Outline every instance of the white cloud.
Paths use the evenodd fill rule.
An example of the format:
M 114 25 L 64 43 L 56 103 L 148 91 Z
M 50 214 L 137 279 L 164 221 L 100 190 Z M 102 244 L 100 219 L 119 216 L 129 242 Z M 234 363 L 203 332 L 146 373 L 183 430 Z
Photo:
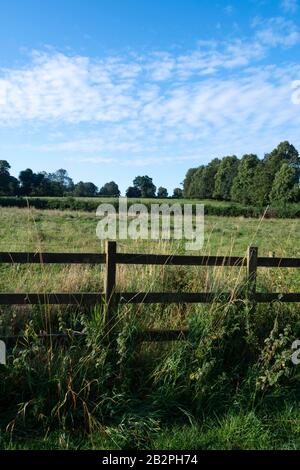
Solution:
M 29 120 L 51 121 L 58 120 L 69 122 L 92 121 L 105 121 L 114 122 L 128 117 L 135 109 L 137 104 L 131 93 L 132 86 L 139 71 L 138 63 L 122 63 L 115 59 L 110 59 L 105 62 L 95 62 L 89 58 L 80 56 L 70 57 L 59 53 L 51 54 L 39 54 L 35 53 L 30 67 L 17 70 L 2 70 L 0 82 L 0 123 L 7 124 Z
M 300 67 L 295 67 L 284 71 L 275 67 L 267 67 L 263 69 L 258 68 L 248 69 L 244 76 L 239 75 L 225 79 L 207 78 L 195 83 L 181 83 L 142 107 L 138 119 L 109 125 L 103 129 L 103 137 L 96 136 L 94 132 L 87 136 L 53 143 L 39 148 L 38 150 L 68 155 L 75 160 L 89 162 L 141 166 L 153 164 L 192 160 L 198 151 L 199 157 L 210 159 L 212 153 L 216 156 L 234 152 L 238 154 L 244 150 L 250 151 L 254 145 L 270 146 L 270 142 L 274 141 L 274 145 L 281 139 L 286 138 L 295 142 L 299 141 L 300 108 L 292 104 L 290 81 L 292 76 L 300 76 Z M 192 151 L 187 154 L 187 147 Z
M 77 161 L 85 163 L 104 164 L 115 164 L 125 166 L 150 166 L 154 164 L 157 165 L 161 165 L 166 163 L 170 163 L 186 161 L 197 160 L 199 159 L 199 155 L 182 155 L 180 156 L 171 156 L 149 157 L 143 157 L 132 159 L 125 159 L 121 160 L 117 158 L 105 157 L 88 157 L 77 159 L 75 160 Z M 72 158 L 68 160 L 74 160 Z
M 192 52 L 186 53 L 157 52 L 141 57 L 109 57 L 102 59 L 93 59 L 81 56 L 70 56 L 52 51 L 45 53 L 34 53 L 29 64 L 25 68 L 0 70 L 0 123 L 1 127 L 41 123 L 49 129 L 49 139 L 42 145 L 32 145 L 32 151 L 54 152 L 67 158 L 88 162 L 139 166 L 193 160 L 196 154 L 207 160 L 214 156 L 252 150 L 256 141 L 263 148 L 284 138 L 299 141 L 300 109 L 291 102 L 291 81 L 300 77 L 300 66 L 294 63 L 284 67 L 260 65 L 260 60 L 266 57 L 271 47 L 291 47 L 299 41 L 299 33 L 294 24 L 281 18 L 272 18 L 266 21 L 257 18 L 254 24 L 254 34 L 251 41 L 238 39 L 227 42 L 200 41 Z
M 288 13 L 294 13 L 297 11 L 298 7 L 298 1 L 296 0 L 282 0 L 281 2 L 281 6 L 284 11 Z
M 200 81 L 221 72 L 224 74 L 247 67 L 265 57 L 270 47 L 284 46 L 291 47 L 300 40 L 300 34 L 293 23 L 282 18 L 272 18 L 266 21 L 256 19 L 254 39 L 247 41 L 240 39 L 232 40 L 228 42 L 200 41 L 195 49 L 185 54 L 159 52 L 138 58 L 132 57 L 109 57 L 100 60 L 82 56 L 70 56 L 50 51 L 46 53 L 34 53 L 31 61 L 26 67 L 18 69 L 0 69 L 0 125 L 9 125 L 32 121 L 78 123 L 82 122 L 115 123 L 124 120 L 138 119 L 140 114 L 144 112 L 145 102 L 150 114 L 154 112 L 164 92 L 163 88 L 170 89 L 191 79 Z M 173 106 L 177 105 L 173 97 Z M 177 88 L 176 93 L 181 93 Z
M 227 15 L 232 15 L 234 13 L 235 9 L 233 5 L 229 4 L 224 8 L 225 13 L 229 14 Z
M 300 34 L 298 29 L 294 23 L 281 17 L 274 17 L 267 20 L 262 20 L 256 19 L 254 24 L 257 28 L 256 36 L 259 42 L 263 45 L 273 47 L 282 46 L 287 47 L 291 47 L 295 45 L 299 42 L 300 38 Z

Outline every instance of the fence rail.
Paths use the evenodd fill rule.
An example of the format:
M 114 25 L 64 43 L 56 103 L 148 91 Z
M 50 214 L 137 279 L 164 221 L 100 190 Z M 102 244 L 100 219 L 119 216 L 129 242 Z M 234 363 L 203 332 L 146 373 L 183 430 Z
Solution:
M 247 266 L 247 257 L 227 256 L 199 256 L 177 255 L 142 254 L 120 253 L 115 253 L 115 264 L 128 264 L 139 265 L 143 264 L 154 265 L 175 265 L 198 266 Z M 89 264 L 93 265 L 106 263 L 107 253 L 78 253 L 16 252 L 0 252 L 0 263 L 13 264 Z M 264 267 L 275 268 L 279 267 L 286 268 L 300 268 L 300 258 L 259 257 L 257 257 L 257 267 Z
M 105 265 L 105 287 L 103 292 L 81 293 L 0 293 L 0 305 L 68 304 L 73 305 L 86 305 L 90 306 L 100 304 L 104 305 L 106 331 L 109 338 L 113 335 L 114 316 L 118 304 L 135 303 L 158 303 L 163 304 L 227 302 L 233 298 L 234 293 L 228 292 L 202 292 L 198 293 L 178 292 L 116 292 L 116 268 L 118 264 L 130 265 L 201 266 L 246 267 L 245 285 L 247 286 L 246 296 L 252 303 L 287 302 L 300 302 L 300 293 L 261 293 L 256 290 L 257 271 L 259 267 L 270 268 L 300 268 L 300 258 L 258 257 L 258 247 L 248 246 L 246 257 L 228 256 L 199 256 L 117 253 L 117 242 L 109 241 L 106 245 L 105 253 L 44 253 L 0 252 L 0 263 L 15 264 L 76 264 Z M 183 330 L 152 330 L 142 332 L 140 336 L 143 341 L 151 341 L 185 339 L 187 331 Z M 71 336 L 66 334 L 49 335 L 52 339 Z M 10 337 L 18 340 L 23 337 Z M 82 336 L 79 332 L 76 336 Z M 43 335 L 44 339 L 48 335 Z

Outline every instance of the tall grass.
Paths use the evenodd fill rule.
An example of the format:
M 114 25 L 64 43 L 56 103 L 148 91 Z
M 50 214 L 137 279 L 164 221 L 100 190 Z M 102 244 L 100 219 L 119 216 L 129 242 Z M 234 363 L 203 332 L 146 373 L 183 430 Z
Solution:
M 43 306 L 1 308 L 0 335 L 24 335 L 25 339 L 8 352 L 8 366 L 0 366 L 0 447 L 27 446 L 25 438 L 43 435 L 46 440 L 38 445 L 69 448 L 88 446 L 94 448 L 186 448 L 300 448 L 297 407 L 300 388 L 299 372 L 290 359 L 292 341 L 300 336 L 300 317 L 297 305 L 260 305 L 254 310 L 236 294 L 244 284 L 244 268 L 147 266 L 119 266 L 117 276 L 117 289 L 129 291 L 232 291 L 232 301 L 226 304 L 165 306 L 151 305 L 123 305 L 116 313 L 115 346 L 113 355 L 104 333 L 102 308 Z M 102 247 L 94 235 L 96 220 L 84 213 L 41 212 L 34 210 L 2 209 L 2 248 L 18 250 L 59 250 L 102 251 Z M 248 242 L 257 243 L 264 255 L 271 249 L 281 256 L 298 256 L 297 236 L 298 221 L 291 222 L 289 227 L 281 221 L 256 221 L 241 219 L 212 219 L 207 220 L 206 241 L 202 253 L 215 255 L 244 254 Z M 1 291 L 37 292 L 102 290 L 103 274 L 101 267 L 30 265 L 1 267 L 0 284 Z M 294 270 L 262 270 L 258 280 L 258 289 L 268 291 L 296 291 L 299 279 Z M 137 333 L 146 328 L 189 328 L 188 341 L 154 344 L 137 342 Z M 137 252 L 184 253 L 184 244 L 179 242 L 138 242 L 119 243 L 119 250 Z M 62 332 L 71 334 L 69 344 L 59 345 L 41 340 L 40 334 Z M 85 336 L 73 337 L 73 332 L 84 332 Z

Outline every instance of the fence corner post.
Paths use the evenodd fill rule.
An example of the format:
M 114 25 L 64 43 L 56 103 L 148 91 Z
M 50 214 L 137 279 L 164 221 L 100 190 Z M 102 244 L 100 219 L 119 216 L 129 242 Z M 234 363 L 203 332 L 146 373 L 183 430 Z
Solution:
M 247 294 L 248 300 L 249 300 L 254 303 L 255 303 L 256 286 L 257 276 L 257 266 L 258 252 L 258 248 L 254 246 L 248 246 L 247 251 Z
M 105 285 L 105 336 L 109 345 L 113 336 L 115 319 L 115 298 L 116 276 L 116 253 L 117 249 L 116 245 L 116 241 L 106 241 L 106 250 L 105 248 L 106 256 Z

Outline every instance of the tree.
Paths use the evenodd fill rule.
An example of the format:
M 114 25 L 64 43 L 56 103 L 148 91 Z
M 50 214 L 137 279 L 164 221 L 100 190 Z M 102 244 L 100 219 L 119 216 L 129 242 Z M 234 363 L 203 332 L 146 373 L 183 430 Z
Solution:
M 35 182 L 35 175 L 31 169 L 27 168 L 26 170 L 21 171 L 19 175 L 20 187 L 21 194 L 27 196 L 31 195 L 32 192 L 34 188 Z
M 264 160 L 267 166 L 269 171 L 272 175 L 274 179 L 276 174 L 280 169 L 282 164 L 287 163 L 294 167 L 298 172 L 300 168 L 300 161 L 299 154 L 295 147 L 287 141 L 283 141 L 269 154 L 265 154 Z
M 99 194 L 100 196 L 104 196 L 119 197 L 121 193 L 120 192 L 118 185 L 113 181 L 107 183 L 100 189 Z
M 250 204 L 253 200 L 253 192 L 255 185 L 254 174 L 259 162 L 257 155 L 251 154 L 245 154 L 242 158 L 239 164 L 237 174 L 233 181 L 233 184 L 231 190 L 231 199 L 234 201 L 239 202 L 243 204 Z
M 174 188 L 172 197 L 178 199 L 182 198 L 183 196 L 183 190 L 181 188 L 175 187 L 177 188 Z
M 166 198 L 168 197 L 168 193 L 167 189 L 163 187 L 159 187 L 157 193 L 157 197 L 160 198 Z
M 300 176 L 300 160 L 298 152 L 294 146 L 287 141 L 282 141 L 272 152 L 265 155 L 263 161 L 265 163 L 264 172 L 264 181 L 260 184 L 263 184 L 265 188 L 265 191 L 268 195 L 268 200 L 273 185 L 276 174 L 284 163 L 288 163 L 290 166 L 294 167 Z
M 227 156 L 222 159 L 219 165 L 215 178 L 215 186 L 213 194 L 213 198 L 224 200 L 230 200 L 230 195 L 233 182 L 234 179 L 237 174 L 238 167 L 239 161 L 237 157 L 234 155 L 232 156 Z
M 9 163 L 5 160 L 0 160 L 0 195 L 14 195 L 18 193 L 18 188 L 19 184 L 17 179 L 10 175 L 10 167 Z
M 59 192 L 63 194 L 72 192 L 74 188 L 74 184 L 72 179 L 68 176 L 68 174 L 67 170 L 63 169 L 59 169 L 54 173 L 48 173 L 50 174 L 45 173 L 46 178 L 52 183 L 56 183 L 54 184 L 53 185 L 53 190 Z
M 191 194 L 193 190 L 192 191 L 192 187 L 193 179 L 194 175 L 198 169 L 199 168 L 192 168 L 187 171 L 185 178 L 183 182 L 183 194 L 185 198 L 189 198 L 192 197 Z
M 205 169 L 205 165 L 200 165 L 193 174 L 190 180 L 188 195 L 184 197 L 194 198 L 198 198 L 200 197 L 202 198 L 204 194 L 203 189 L 204 184 L 203 183 L 203 176 Z
M 285 204 L 291 202 L 295 202 L 299 200 L 299 178 L 298 173 L 296 168 L 292 166 L 287 163 L 282 163 L 280 170 L 276 174 L 273 185 L 270 195 L 270 202 L 278 204 Z
M 215 189 L 215 180 L 221 161 L 219 158 L 214 158 L 205 168 L 205 170 L 203 176 L 203 191 L 204 195 L 203 198 L 208 199 L 214 198 L 213 197 L 213 196 Z
M 90 182 L 83 182 L 81 181 L 75 185 L 74 190 L 73 192 L 74 196 L 81 197 L 92 197 L 96 196 L 98 192 L 98 188 L 97 187 L 94 183 Z
M 196 171 L 191 172 L 192 176 L 191 175 L 189 186 L 188 197 L 194 198 L 205 199 L 211 199 L 213 196 L 215 188 L 215 178 L 221 161 L 217 158 L 215 158 L 206 166 L 203 165 L 197 168 Z
M 9 164 L 6 160 L 0 160 L 0 179 L 1 191 L 3 187 L 4 189 L 5 184 L 7 184 L 9 180 L 10 174 L 9 170 L 11 168 Z
M 256 206 L 262 208 L 269 204 L 270 200 L 269 198 L 270 194 L 270 190 L 272 185 L 272 178 L 271 178 L 266 165 L 264 161 L 259 161 L 259 162 L 254 172 L 254 182 L 251 194 L 251 203 Z
M 146 175 L 144 176 L 137 176 L 133 181 L 133 185 L 140 190 L 142 199 L 143 198 L 154 198 L 155 196 L 156 191 L 156 187 L 153 183 L 153 179 Z
M 19 183 L 18 179 L 12 176 L 10 176 L 10 178 L 8 186 L 8 195 L 12 196 L 16 196 L 19 195 Z
M 21 171 L 19 175 L 20 187 L 20 194 L 27 196 L 62 196 L 63 194 L 62 190 L 60 186 L 54 190 L 52 183 L 45 172 L 34 173 L 29 167 L 28 169 Z
M 140 198 L 141 196 L 141 192 L 139 188 L 132 186 L 130 186 L 126 191 L 126 197 L 131 198 Z

